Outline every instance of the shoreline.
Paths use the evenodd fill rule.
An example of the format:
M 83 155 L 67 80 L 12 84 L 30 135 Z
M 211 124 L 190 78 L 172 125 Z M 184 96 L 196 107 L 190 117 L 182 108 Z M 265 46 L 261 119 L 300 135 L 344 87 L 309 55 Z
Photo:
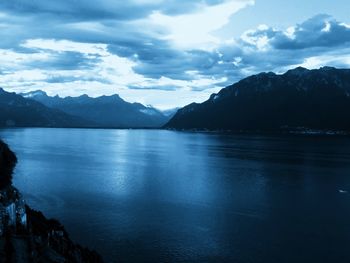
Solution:
M 5 262 L 21 262 L 25 263 L 34 262 L 48 262 L 93 263 L 103 263 L 103 259 L 97 252 L 81 246 L 70 239 L 69 235 L 62 224 L 57 219 L 47 219 L 42 212 L 36 211 L 30 208 L 27 204 L 20 191 L 12 185 L 13 171 L 17 163 L 17 157 L 11 150 L 6 143 L 0 140 L 0 261 L 5 258 Z
M 0 203 L 1 212 L 0 217 L 1 228 L 0 235 L 0 254 L 1 258 L 5 258 L 7 262 L 60 262 L 83 263 L 104 263 L 103 258 L 99 253 L 86 247 L 80 245 L 71 240 L 68 233 L 63 225 L 58 220 L 46 218 L 41 211 L 34 210 L 26 204 L 20 192 L 12 184 L 0 190 L 0 194 L 1 198 Z
M 350 136 L 350 131 L 341 130 L 321 129 L 301 129 L 279 130 L 274 131 L 252 130 L 241 130 L 219 129 L 201 129 L 193 128 L 189 129 L 171 128 L 129 128 L 107 127 L 40 127 L 35 126 L 31 127 L 0 127 L 0 131 L 3 130 L 10 130 L 33 129 L 60 129 L 83 130 L 128 130 L 135 131 L 139 130 L 154 131 L 169 131 L 193 133 L 219 134 L 236 135 L 244 135 L 267 136 L 279 136 L 283 135 L 288 136 L 311 136 L 309 137 L 318 136 L 324 136 L 328 137 L 332 136 L 338 136 L 345 137 Z

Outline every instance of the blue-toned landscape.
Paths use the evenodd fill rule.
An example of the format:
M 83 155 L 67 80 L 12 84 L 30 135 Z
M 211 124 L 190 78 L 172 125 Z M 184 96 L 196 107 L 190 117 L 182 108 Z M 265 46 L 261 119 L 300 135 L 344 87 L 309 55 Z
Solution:
M 0 0 L 0 263 L 334 263 L 350 263 L 350 0 L 340 0 L 115 0 Z

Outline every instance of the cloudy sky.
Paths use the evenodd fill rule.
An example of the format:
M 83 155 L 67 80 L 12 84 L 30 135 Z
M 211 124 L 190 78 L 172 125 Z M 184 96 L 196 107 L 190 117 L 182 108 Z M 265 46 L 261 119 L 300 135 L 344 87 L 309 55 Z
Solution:
M 118 94 L 125 99 L 132 102 L 136 101 L 163 109 L 182 106 L 194 101 L 200 102 L 208 98 L 210 94 L 246 76 L 264 71 L 273 71 L 279 73 L 300 65 L 309 68 L 317 68 L 323 66 L 350 67 L 350 0 L 296 0 L 290 1 L 272 0 L 32 0 L 0 0 L 0 86 L 9 91 L 21 92 L 42 89 L 51 95 L 74 96 L 85 94 L 92 96 Z

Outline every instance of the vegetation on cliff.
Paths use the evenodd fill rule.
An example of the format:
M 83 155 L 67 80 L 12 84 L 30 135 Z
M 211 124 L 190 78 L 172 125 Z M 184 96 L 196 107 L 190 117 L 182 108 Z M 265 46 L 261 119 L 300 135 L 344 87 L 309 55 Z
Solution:
M 17 160 L 16 156 L 9 148 L 7 144 L 0 140 L 0 189 L 1 189 L 11 184 L 12 178 L 13 170 L 17 162 Z

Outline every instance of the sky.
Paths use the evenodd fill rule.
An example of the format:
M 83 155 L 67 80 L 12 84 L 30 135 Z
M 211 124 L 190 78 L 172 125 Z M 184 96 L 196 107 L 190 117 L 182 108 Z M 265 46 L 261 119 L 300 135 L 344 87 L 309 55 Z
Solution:
M 206 100 L 211 94 L 249 75 L 270 71 L 281 73 L 298 66 L 306 67 L 311 69 L 326 66 L 350 68 L 350 0 L 292 0 L 88 0 L 0 0 L 0 86 L 8 91 L 19 92 L 26 92 L 40 89 L 46 91 L 49 95 L 76 96 L 87 94 L 93 97 L 104 95 L 118 94 L 127 101 L 152 105 L 160 109 L 168 109 Z

